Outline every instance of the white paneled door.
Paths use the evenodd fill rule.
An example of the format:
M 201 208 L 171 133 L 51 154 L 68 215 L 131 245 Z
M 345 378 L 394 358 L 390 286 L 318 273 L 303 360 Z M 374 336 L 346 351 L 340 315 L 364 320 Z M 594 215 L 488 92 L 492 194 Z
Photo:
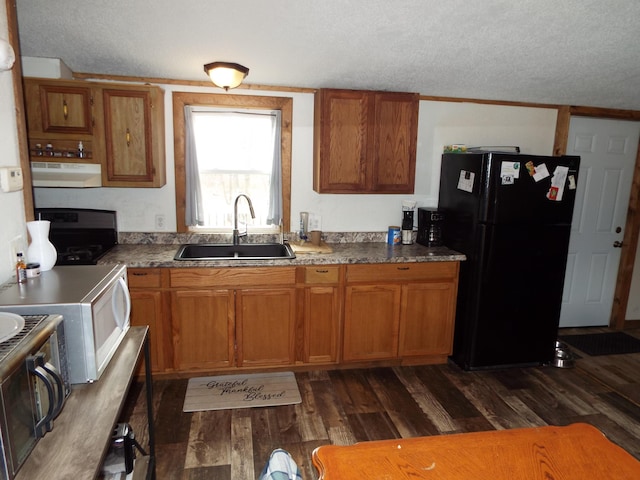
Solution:
M 581 156 L 578 185 L 570 241 L 560 321 L 560 327 L 605 326 L 609 324 L 621 251 L 619 247 L 622 243 L 640 131 L 640 122 L 573 117 L 570 126 L 567 154 Z

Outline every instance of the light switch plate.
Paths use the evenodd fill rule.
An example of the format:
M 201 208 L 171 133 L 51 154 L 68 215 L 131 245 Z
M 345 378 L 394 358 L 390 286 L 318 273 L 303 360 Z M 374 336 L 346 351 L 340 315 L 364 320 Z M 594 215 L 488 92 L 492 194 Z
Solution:
M 0 167 L 0 185 L 2 192 L 10 192 L 22 190 L 23 186 L 23 180 L 22 169 L 19 167 Z

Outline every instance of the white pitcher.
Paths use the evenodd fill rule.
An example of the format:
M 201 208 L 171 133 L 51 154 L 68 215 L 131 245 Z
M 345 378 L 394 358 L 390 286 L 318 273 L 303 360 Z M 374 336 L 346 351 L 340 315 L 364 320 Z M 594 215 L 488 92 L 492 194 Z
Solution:
M 45 220 L 27 222 L 27 227 L 32 240 L 27 250 L 27 261 L 30 263 L 39 263 L 41 272 L 47 271 L 52 269 L 56 262 L 57 258 L 57 252 L 53 244 L 50 242 L 48 237 L 50 228 L 50 222 Z

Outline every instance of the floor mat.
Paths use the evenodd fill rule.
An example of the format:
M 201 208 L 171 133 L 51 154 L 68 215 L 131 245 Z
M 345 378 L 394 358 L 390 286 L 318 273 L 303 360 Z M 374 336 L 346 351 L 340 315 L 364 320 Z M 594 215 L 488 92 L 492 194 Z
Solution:
M 230 375 L 190 378 L 188 384 L 183 408 L 183 412 L 229 409 L 284 405 L 302 403 L 294 372 L 276 372 L 274 373 Z
M 630 335 L 620 332 L 614 332 L 612 333 L 584 334 L 570 335 L 561 335 L 559 339 L 573 347 L 591 356 L 609 355 L 635 353 L 640 352 L 640 340 Z

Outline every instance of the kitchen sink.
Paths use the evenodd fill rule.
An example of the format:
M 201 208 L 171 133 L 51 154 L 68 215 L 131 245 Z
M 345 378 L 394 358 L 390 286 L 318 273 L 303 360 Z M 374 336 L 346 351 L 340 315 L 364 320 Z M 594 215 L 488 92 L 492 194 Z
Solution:
M 180 247 L 174 257 L 174 260 L 258 260 L 283 259 L 291 259 L 295 258 L 295 254 L 288 243 L 260 243 L 258 244 L 242 244 L 238 245 L 226 244 L 185 244 Z

